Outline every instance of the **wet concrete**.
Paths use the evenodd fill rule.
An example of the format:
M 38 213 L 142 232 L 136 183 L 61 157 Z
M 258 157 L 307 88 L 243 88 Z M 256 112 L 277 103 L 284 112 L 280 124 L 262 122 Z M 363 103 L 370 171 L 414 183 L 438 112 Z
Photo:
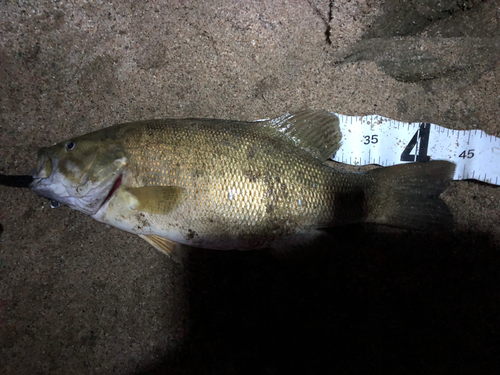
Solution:
M 497 187 L 470 181 L 455 182 L 443 195 L 455 216 L 455 230 L 450 233 L 418 233 L 367 226 L 331 229 L 337 243 L 291 259 L 277 259 L 267 252 L 219 252 L 203 250 L 192 252 L 184 268 L 154 250 L 138 238 L 103 225 L 69 208 L 50 209 L 48 202 L 25 190 L 0 186 L 0 373 L 13 374 L 115 373 L 120 374 L 175 373 L 300 373 L 398 371 L 420 373 L 495 372 L 500 352 L 500 308 L 499 301 L 500 191 Z M 208 117 L 248 120 L 266 118 L 305 108 L 321 108 L 349 115 L 377 114 L 405 121 L 426 121 L 454 129 L 480 129 L 498 137 L 500 112 L 499 52 L 500 9 L 496 1 L 335 1 L 240 2 L 158 1 L 143 2 L 31 1 L 0 3 L 0 174 L 25 174 L 34 167 L 37 148 L 120 122 L 153 118 Z

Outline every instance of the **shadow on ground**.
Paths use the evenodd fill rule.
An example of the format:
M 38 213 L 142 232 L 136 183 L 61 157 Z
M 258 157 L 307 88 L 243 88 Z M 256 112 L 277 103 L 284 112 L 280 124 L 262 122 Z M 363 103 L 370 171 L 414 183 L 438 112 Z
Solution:
M 277 259 L 268 252 L 235 252 L 199 251 L 191 254 L 189 266 L 191 295 L 190 304 L 192 322 L 189 341 L 176 358 L 145 366 L 140 374 L 287 374 L 291 373 L 318 374 L 333 371 L 341 373 L 372 373 L 377 370 L 401 373 L 494 373 L 499 356 L 500 330 L 499 278 L 500 258 L 499 249 L 486 234 L 465 232 L 427 234 L 382 229 L 370 226 L 355 225 L 330 231 L 336 240 L 332 250 L 317 250 L 308 257 Z

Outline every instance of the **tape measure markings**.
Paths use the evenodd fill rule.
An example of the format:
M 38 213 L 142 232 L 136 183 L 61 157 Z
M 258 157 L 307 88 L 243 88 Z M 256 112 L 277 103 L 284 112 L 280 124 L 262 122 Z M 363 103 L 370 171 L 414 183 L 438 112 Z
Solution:
M 480 130 L 455 130 L 428 123 L 408 123 L 394 120 L 377 115 L 363 116 L 348 116 L 336 114 L 339 118 L 342 135 L 342 145 L 332 160 L 355 165 L 377 164 L 385 166 L 417 161 L 438 160 L 448 160 L 457 164 L 454 179 L 475 179 L 496 185 L 500 184 L 500 138 L 495 137 Z

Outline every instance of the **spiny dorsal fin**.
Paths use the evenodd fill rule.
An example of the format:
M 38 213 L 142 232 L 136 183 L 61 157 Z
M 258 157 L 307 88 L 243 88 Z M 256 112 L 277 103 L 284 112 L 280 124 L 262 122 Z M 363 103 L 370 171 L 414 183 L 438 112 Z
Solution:
M 331 157 L 340 147 L 342 135 L 340 129 L 338 117 L 334 114 L 323 110 L 307 110 L 299 112 L 285 115 L 277 118 L 264 121 L 263 124 L 271 127 L 283 134 L 297 146 L 307 151 L 315 157 L 323 161 Z
M 185 195 L 185 188 L 174 186 L 145 186 L 147 187 L 133 188 L 128 188 L 127 191 L 135 197 L 137 201 L 133 208 L 131 209 L 138 210 L 152 214 L 164 214 L 169 212 L 176 208 L 178 204 L 182 201 Z
M 185 247 L 180 244 L 157 235 L 138 235 L 143 239 L 151 245 L 156 249 L 165 254 L 170 256 L 174 261 L 181 264 L 187 256 L 187 247 Z

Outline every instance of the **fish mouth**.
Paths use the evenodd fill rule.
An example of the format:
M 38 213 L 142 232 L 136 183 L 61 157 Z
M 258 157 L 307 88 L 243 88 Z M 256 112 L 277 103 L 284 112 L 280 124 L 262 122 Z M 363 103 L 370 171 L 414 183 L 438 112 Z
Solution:
M 49 178 L 53 172 L 57 167 L 57 159 L 51 156 L 43 149 L 41 149 L 38 154 L 38 164 L 36 169 L 30 171 L 30 175 L 32 176 L 34 180 L 40 180 L 45 178 Z
M 32 181 L 28 187 L 36 192 L 40 189 L 43 189 L 44 185 L 49 184 L 52 178 L 53 173 L 57 170 L 58 163 L 58 159 L 50 155 L 46 149 L 42 148 L 38 153 L 38 162 L 37 167 L 29 172 L 32 177 Z M 50 196 L 49 199 L 53 199 Z
M 29 172 L 32 178 L 32 180 L 28 187 L 36 193 L 50 200 L 52 208 L 60 207 L 61 204 L 55 195 L 50 193 L 46 188 L 51 182 L 53 173 L 57 168 L 58 163 L 58 159 L 51 156 L 43 149 L 41 149 L 38 154 L 38 163 L 37 167 Z

